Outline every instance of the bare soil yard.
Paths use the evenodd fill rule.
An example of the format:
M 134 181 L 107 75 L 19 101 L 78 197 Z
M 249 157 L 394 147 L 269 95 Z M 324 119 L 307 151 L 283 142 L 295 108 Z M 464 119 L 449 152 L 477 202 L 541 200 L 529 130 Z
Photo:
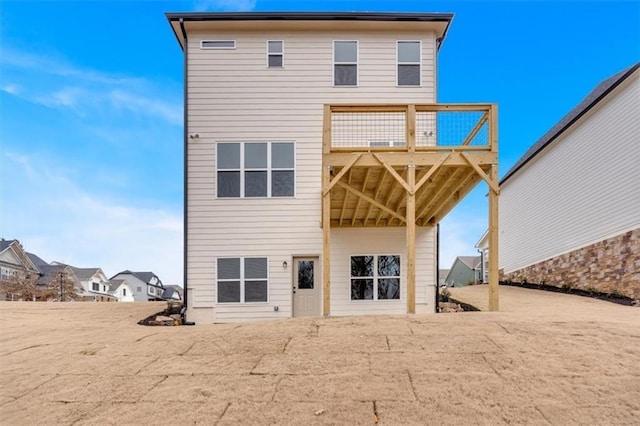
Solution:
M 68 303 L 0 303 L 0 423 L 4 425 L 61 424 L 378 424 L 387 425 L 436 424 L 638 424 L 640 420 L 640 309 L 587 298 L 511 287 L 502 287 L 500 313 L 476 312 L 433 315 L 299 319 L 262 323 L 184 327 L 143 327 L 135 322 L 163 309 L 165 304 Z M 451 290 L 456 299 L 481 307 L 488 288 L 476 286 Z

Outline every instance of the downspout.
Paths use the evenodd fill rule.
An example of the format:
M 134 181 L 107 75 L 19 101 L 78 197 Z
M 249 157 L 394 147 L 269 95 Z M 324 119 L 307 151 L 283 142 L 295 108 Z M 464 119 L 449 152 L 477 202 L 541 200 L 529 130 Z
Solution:
M 483 284 L 484 284 L 484 254 L 482 249 L 477 249 L 477 250 L 480 254 L 480 275 L 478 279 L 478 283 Z
M 436 282 L 435 303 L 435 307 L 436 313 L 439 313 L 439 288 L 440 270 L 439 265 L 440 243 L 440 226 L 439 222 L 436 226 Z
M 188 201 L 188 187 L 187 183 L 188 171 L 188 102 L 187 96 L 188 92 L 188 40 L 183 17 L 179 21 L 183 39 L 184 62 L 183 67 L 184 78 L 183 93 L 183 203 L 183 274 L 183 323 L 185 323 L 184 319 L 188 305 L 188 285 L 187 262 L 188 234 L 188 213 L 187 209 Z

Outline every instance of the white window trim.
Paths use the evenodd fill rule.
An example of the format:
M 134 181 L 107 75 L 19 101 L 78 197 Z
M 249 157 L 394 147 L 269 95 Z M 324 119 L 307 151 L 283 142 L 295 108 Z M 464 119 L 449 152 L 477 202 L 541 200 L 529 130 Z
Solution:
M 269 277 L 270 267 L 270 260 L 268 256 L 222 256 L 216 258 L 216 287 L 215 304 L 223 306 L 244 305 L 265 305 L 270 303 L 270 281 Z M 258 258 L 267 260 L 267 275 L 265 279 L 267 282 L 267 301 L 249 302 L 245 302 L 245 285 L 244 262 L 246 258 Z M 218 279 L 217 259 L 240 259 L 240 279 Z M 240 302 L 218 302 L 218 282 L 233 282 L 235 281 L 240 281 Z M 264 281 L 261 279 L 249 279 L 249 281 Z
M 359 40 L 333 40 L 332 45 L 332 61 L 333 87 L 340 88 L 350 88 L 359 87 L 359 73 L 360 69 L 359 60 Z M 335 42 L 356 42 L 356 62 L 335 62 Z M 336 85 L 335 76 L 336 76 L 335 69 L 335 65 L 356 65 L 356 85 Z
M 395 68 L 396 78 L 396 87 L 411 88 L 417 88 L 422 87 L 423 72 L 422 57 L 422 40 L 396 40 L 396 64 Z M 399 75 L 398 70 L 400 64 L 405 65 L 419 65 L 419 85 L 399 85 Z M 419 51 L 420 53 L 418 62 L 400 62 L 398 58 L 399 56 L 399 43 L 402 42 L 415 42 L 419 43 Z
M 292 199 L 296 198 L 297 190 L 297 169 L 296 165 L 297 151 L 297 145 L 295 141 L 282 141 L 278 140 L 268 141 L 244 141 L 217 141 L 215 149 L 215 177 L 216 175 L 215 195 L 216 199 L 225 200 L 250 199 L 252 200 L 269 199 Z M 245 197 L 245 171 L 267 171 L 267 197 Z M 244 145 L 253 143 L 267 143 L 267 168 L 250 168 L 248 169 L 244 167 Z M 236 171 L 240 173 L 240 197 L 219 197 L 217 188 L 218 186 L 218 171 L 232 172 Z M 294 191 L 292 196 L 272 196 L 271 192 L 272 174 L 273 171 L 293 171 L 294 175 Z M 218 144 L 240 144 L 240 168 L 228 169 L 219 170 L 218 166 Z M 293 144 L 293 151 L 294 163 L 292 168 L 277 168 L 271 167 L 272 160 L 271 145 L 275 143 L 289 143 Z
M 266 45 L 266 64 L 267 68 L 272 69 L 281 69 L 285 68 L 284 52 L 285 48 L 285 44 L 284 40 L 267 40 Z M 282 66 L 278 67 L 270 67 L 269 64 L 269 60 L 270 56 L 281 56 L 282 58 Z M 282 51 L 279 53 L 273 53 L 269 51 L 269 43 L 271 42 L 278 42 L 282 43 Z
M 369 303 L 373 302 L 380 303 L 398 303 L 404 300 L 403 282 L 402 275 L 403 266 L 401 254 L 385 254 L 387 253 L 374 254 L 368 253 L 370 254 L 351 254 L 349 257 L 349 261 L 348 265 L 349 269 L 349 282 L 348 301 L 351 303 Z M 364 256 L 374 256 L 374 275 L 371 277 L 355 277 L 351 276 L 351 257 L 362 257 Z M 374 283 L 374 299 L 369 299 L 355 300 L 351 298 L 351 279 L 373 279 Z M 378 299 L 378 278 L 399 278 L 399 287 L 400 297 L 397 299 Z M 400 264 L 400 276 L 378 276 L 377 260 L 379 256 L 398 256 Z
M 232 50 L 236 49 L 236 40 L 201 40 L 200 43 L 200 49 L 205 50 Z M 203 45 L 207 42 L 232 42 L 234 46 L 230 47 L 219 47 L 205 46 Z

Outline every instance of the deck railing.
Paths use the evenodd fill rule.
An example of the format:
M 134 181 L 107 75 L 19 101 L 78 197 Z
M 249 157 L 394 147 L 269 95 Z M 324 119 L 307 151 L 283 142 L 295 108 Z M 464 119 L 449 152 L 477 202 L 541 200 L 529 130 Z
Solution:
M 328 147 L 331 152 L 346 151 L 399 151 L 482 150 L 493 151 L 497 150 L 495 133 L 496 119 L 496 107 L 492 104 L 370 104 L 366 105 L 325 105 L 324 129 L 325 135 L 325 151 Z

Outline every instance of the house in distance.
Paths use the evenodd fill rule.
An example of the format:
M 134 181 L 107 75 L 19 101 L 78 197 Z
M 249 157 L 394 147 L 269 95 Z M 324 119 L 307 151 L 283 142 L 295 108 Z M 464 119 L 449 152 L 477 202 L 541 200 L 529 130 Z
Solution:
M 248 321 L 304 316 L 424 313 L 435 312 L 437 264 L 436 229 L 440 220 L 480 181 L 489 183 L 489 238 L 497 244 L 497 107 L 492 104 L 437 104 L 437 58 L 454 15 L 441 13 L 252 12 L 248 13 L 167 13 L 167 18 L 183 52 L 185 76 L 185 242 L 185 298 L 188 320 L 200 323 Z M 490 276 L 490 307 L 497 310 L 497 255 L 493 255 Z

